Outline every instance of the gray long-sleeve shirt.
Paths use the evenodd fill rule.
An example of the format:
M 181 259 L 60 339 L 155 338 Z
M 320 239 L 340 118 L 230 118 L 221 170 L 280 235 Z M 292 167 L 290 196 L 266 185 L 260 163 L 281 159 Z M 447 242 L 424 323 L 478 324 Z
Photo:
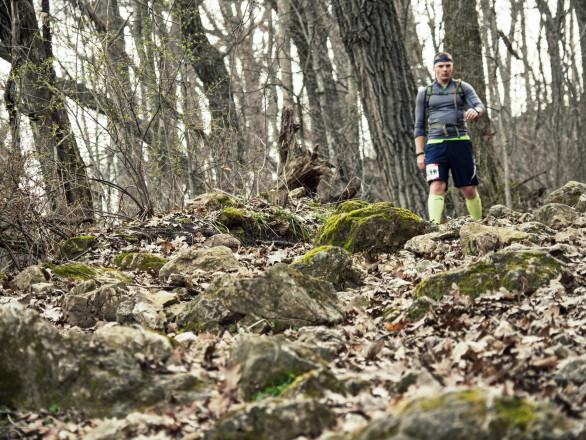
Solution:
M 467 128 L 465 125 L 458 127 L 446 127 L 448 135 L 446 137 L 443 126 L 431 127 L 432 124 L 440 123 L 443 124 L 455 124 L 461 122 L 465 122 L 464 111 L 464 103 L 459 93 L 456 93 L 458 112 L 457 118 L 454 103 L 454 94 L 432 94 L 455 91 L 456 87 L 456 82 L 451 78 L 445 90 L 437 81 L 433 82 L 431 95 L 429 101 L 428 139 L 443 139 L 450 138 L 467 135 Z M 425 100 L 426 88 L 421 88 L 418 93 L 416 99 L 415 120 L 414 137 L 426 136 L 425 129 Z M 466 104 L 471 108 L 480 108 L 484 114 L 486 111 L 485 107 L 478 97 L 472 86 L 462 80 L 460 87 L 464 93 Z

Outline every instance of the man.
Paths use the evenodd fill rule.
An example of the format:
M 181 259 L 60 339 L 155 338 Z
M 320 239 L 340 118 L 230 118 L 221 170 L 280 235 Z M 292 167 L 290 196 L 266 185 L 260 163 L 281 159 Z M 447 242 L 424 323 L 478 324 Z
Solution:
M 455 187 L 458 187 L 465 198 L 467 208 L 472 217 L 477 220 L 483 215 L 481 201 L 476 189 L 478 182 L 471 141 L 467 133 L 466 121 L 470 121 L 482 116 L 487 111 L 470 84 L 460 80 L 452 79 L 453 62 L 450 53 L 441 52 L 435 55 L 433 68 L 436 78 L 432 85 L 420 90 L 416 99 L 415 126 L 415 140 L 417 164 L 420 169 L 425 171 L 430 190 L 428 201 L 428 209 L 430 221 L 440 224 L 444 206 L 444 195 L 451 169 Z M 466 111 L 465 104 L 469 107 Z

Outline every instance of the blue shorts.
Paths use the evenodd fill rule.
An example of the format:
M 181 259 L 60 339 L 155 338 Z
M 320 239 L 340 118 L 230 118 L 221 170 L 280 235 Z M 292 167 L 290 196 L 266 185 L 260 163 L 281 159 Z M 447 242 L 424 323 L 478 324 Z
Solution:
M 455 187 L 468 186 L 477 186 L 479 183 L 476 173 L 476 169 L 471 140 L 449 140 L 440 143 L 428 144 L 425 148 L 426 170 L 426 176 L 428 183 L 438 180 L 448 182 L 449 176 L 449 170 L 451 169 L 453 179 Z

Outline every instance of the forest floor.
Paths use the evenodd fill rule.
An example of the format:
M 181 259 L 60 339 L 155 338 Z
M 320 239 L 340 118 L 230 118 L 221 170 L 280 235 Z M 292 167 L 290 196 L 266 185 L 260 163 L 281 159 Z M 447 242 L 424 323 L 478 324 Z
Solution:
M 425 390 L 442 390 L 463 386 L 494 390 L 506 395 L 553 403 L 565 415 L 582 418 L 586 391 L 571 384 L 563 386 L 554 380 L 554 370 L 566 358 L 586 354 L 586 235 L 584 229 L 570 227 L 562 231 L 565 243 L 576 247 L 578 253 L 568 264 L 563 276 L 535 295 L 503 289 L 485 294 L 475 299 L 460 294 L 457 286 L 441 299 L 441 306 L 412 323 L 403 311 L 413 302 L 412 290 L 426 276 L 456 268 L 474 261 L 479 257 L 463 256 L 458 238 L 448 241 L 450 251 L 432 259 L 420 257 L 406 251 L 389 254 L 354 254 L 354 265 L 364 276 L 362 287 L 338 293 L 346 312 L 346 321 L 335 328 L 344 340 L 329 367 L 336 377 L 352 376 L 368 382 L 369 386 L 355 396 L 327 392 L 321 401 L 338 416 L 335 431 L 351 431 L 404 400 Z M 215 382 L 216 390 L 204 401 L 185 406 L 170 402 L 162 402 L 144 412 L 153 422 L 127 426 L 123 432 L 127 438 L 175 438 L 204 433 L 218 419 L 241 404 L 233 390 L 240 376 L 226 364 L 231 348 L 240 335 L 225 331 L 221 335 L 201 333 L 195 337 L 200 342 L 178 347 L 175 354 L 186 371 L 202 372 Z M 81 262 L 111 266 L 114 258 L 122 252 L 149 252 L 171 260 L 179 251 L 192 247 L 200 247 L 215 227 L 211 216 L 175 212 L 143 222 L 130 222 L 122 226 L 98 227 L 82 232 L 97 235 L 99 245 L 82 257 Z M 329 212 L 323 208 L 299 203 L 285 210 L 305 225 L 306 238 L 297 241 L 277 233 L 256 237 L 250 236 L 235 254 L 249 275 L 261 274 L 267 267 L 279 262 L 290 263 L 313 248 L 310 239 Z M 105 420 L 85 417 L 82 409 L 75 411 L 53 407 L 34 411 L 0 408 L 0 426 L 9 427 L 9 438 L 36 438 L 69 439 L 82 437 Z M 35 310 L 63 334 L 93 331 L 113 323 L 100 322 L 93 328 L 83 330 L 65 323 L 59 298 L 73 286 L 65 282 L 50 294 L 35 294 L 12 290 L 8 281 L 0 293 L 0 304 L 18 301 Z M 165 285 L 154 272 L 129 272 L 136 282 L 127 288 L 132 292 Z M 193 278 L 194 290 L 201 292 L 222 273 L 216 272 Z M 250 219 L 266 210 L 267 206 L 252 205 L 244 207 Z M 168 336 L 175 337 L 181 330 L 171 323 L 167 329 Z M 285 336 L 295 339 L 300 330 L 284 331 Z M 139 237 L 139 242 L 128 244 L 127 236 Z M 481 221 L 489 225 L 490 218 Z

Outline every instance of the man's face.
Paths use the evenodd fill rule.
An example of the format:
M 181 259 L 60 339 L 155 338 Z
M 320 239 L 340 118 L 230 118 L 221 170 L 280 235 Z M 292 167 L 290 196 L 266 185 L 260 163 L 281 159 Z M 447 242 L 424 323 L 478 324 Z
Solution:
M 451 62 L 439 62 L 435 64 L 433 68 L 435 72 L 437 78 L 442 81 L 446 81 L 449 80 L 452 74 L 453 67 L 453 63 Z

